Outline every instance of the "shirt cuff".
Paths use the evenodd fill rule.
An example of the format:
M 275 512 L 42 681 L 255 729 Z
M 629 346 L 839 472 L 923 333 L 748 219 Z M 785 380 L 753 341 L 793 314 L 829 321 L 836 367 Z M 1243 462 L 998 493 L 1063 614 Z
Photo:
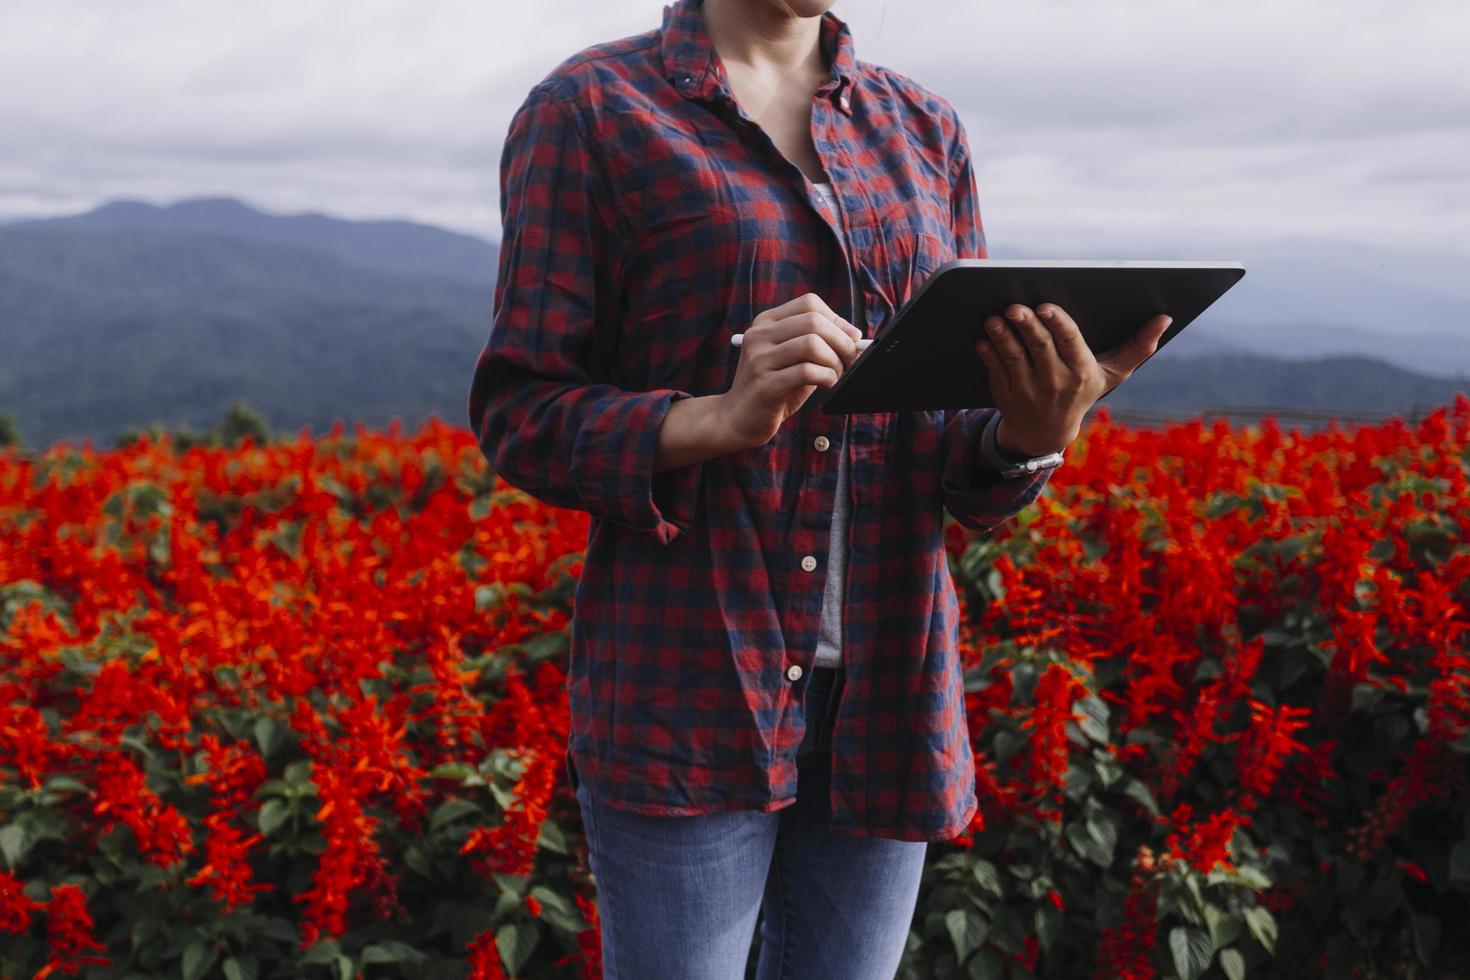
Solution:
M 950 423 L 958 428 L 952 434 L 942 485 L 945 506 L 961 525 L 972 530 L 987 532 L 1035 501 L 1054 472 L 1054 468 L 1044 468 L 1022 477 L 1008 478 L 1001 476 L 998 468 L 987 462 L 981 443 L 986 425 L 999 411 L 967 410 Z
M 694 396 L 689 392 L 666 388 L 622 395 L 616 411 L 600 411 L 579 432 L 572 450 L 571 479 L 589 512 L 655 536 L 662 543 L 668 543 L 695 523 L 704 464 L 703 460 L 654 474 L 660 429 L 674 401 Z

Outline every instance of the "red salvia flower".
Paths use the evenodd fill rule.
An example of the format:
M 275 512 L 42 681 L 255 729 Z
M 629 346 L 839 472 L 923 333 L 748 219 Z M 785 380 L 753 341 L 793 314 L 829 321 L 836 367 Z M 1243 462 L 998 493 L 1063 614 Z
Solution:
M 46 905 L 47 917 L 46 933 L 50 951 L 47 962 L 35 976 L 39 980 L 57 971 L 72 975 L 87 966 L 110 966 L 112 961 L 105 957 L 90 955 L 88 951 L 106 952 L 106 948 L 95 940 L 93 920 L 86 906 L 86 897 L 76 884 L 62 884 L 53 888 L 50 902 Z
M 17 934 L 27 931 L 30 927 L 33 914 L 41 910 L 44 906 L 25 895 L 22 882 L 7 871 L 0 870 L 0 932 L 7 932 Z

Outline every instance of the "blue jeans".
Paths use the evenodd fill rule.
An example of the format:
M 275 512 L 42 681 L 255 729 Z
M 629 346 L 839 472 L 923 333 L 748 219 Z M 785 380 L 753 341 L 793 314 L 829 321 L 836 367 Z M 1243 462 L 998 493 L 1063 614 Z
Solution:
M 797 802 L 772 814 L 747 809 L 677 817 L 647 816 L 604 806 L 575 779 L 598 897 L 604 977 L 608 980 L 743 980 L 757 924 L 762 938 L 756 980 L 891 980 L 896 974 L 914 912 L 928 843 L 875 838 L 847 838 L 827 834 L 830 733 L 842 677 L 839 669 L 814 668 L 804 695 L 808 724 L 798 755 Z

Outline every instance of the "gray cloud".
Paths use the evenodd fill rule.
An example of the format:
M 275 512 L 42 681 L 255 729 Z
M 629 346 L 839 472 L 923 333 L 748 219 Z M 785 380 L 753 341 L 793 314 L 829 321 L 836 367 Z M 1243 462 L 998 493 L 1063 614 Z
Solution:
M 969 131 L 993 254 L 1012 248 L 1082 254 L 1138 246 L 1226 253 L 1246 243 L 1294 240 L 1341 243 L 1344 252 L 1391 246 L 1469 251 L 1470 77 L 1457 64 L 1470 36 L 1470 10 L 1451 0 L 1235 0 L 1094 0 L 1086 5 L 1063 0 L 838 0 L 835 11 L 852 25 L 860 57 L 905 72 L 956 104 Z M 356 217 L 408 217 L 496 237 L 499 146 L 515 106 L 556 63 L 581 47 L 658 26 L 661 0 L 413 3 L 409 0 L 130 0 L 7 0 L 0 8 L 0 217 L 76 211 L 120 195 L 161 202 L 198 194 L 235 194 L 274 211 L 316 210 Z

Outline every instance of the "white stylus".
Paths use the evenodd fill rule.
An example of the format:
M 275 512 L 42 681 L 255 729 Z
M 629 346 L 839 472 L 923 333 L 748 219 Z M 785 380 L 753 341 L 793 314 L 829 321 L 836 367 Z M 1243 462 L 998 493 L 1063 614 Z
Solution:
M 872 342 L 872 338 L 861 338 L 855 342 L 856 348 L 859 352 L 866 350 Z M 732 346 L 740 347 L 743 343 L 743 333 L 736 333 L 731 338 L 731 342 Z

